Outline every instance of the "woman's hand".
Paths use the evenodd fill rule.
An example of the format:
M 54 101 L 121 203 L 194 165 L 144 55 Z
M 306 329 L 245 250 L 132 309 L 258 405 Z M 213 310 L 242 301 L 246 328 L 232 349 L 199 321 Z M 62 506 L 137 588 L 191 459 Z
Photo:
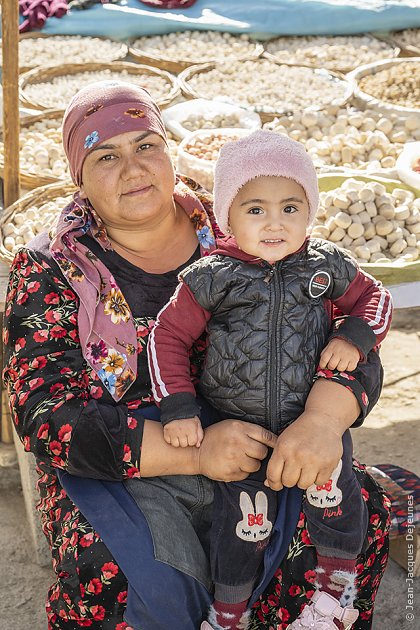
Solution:
M 239 420 L 224 420 L 207 428 L 201 446 L 197 451 L 198 465 L 198 472 L 214 480 L 227 482 L 245 479 L 251 472 L 255 472 L 260 468 L 261 462 L 266 456 L 268 452 L 268 447 L 274 448 L 277 441 L 277 436 L 262 427 Z
M 283 431 L 277 439 L 276 445 L 267 467 L 267 479 L 265 484 L 273 490 L 281 490 L 283 486 L 290 487 L 297 486 L 302 489 L 306 489 L 314 483 L 321 484 L 326 483 L 341 457 L 343 451 L 342 446 L 342 434 L 337 430 L 329 417 L 305 411 L 300 417 Z
M 326 483 L 342 455 L 342 436 L 358 417 L 361 409 L 354 394 L 340 384 L 324 379 L 318 379 L 314 384 L 308 396 L 303 413 L 278 436 L 276 445 L 267 467 L 267 479 L 265 484 L 278 492 L 283 486 L 292 487 L 297 485 L 304 490 L 314 483 L 321 485 Z

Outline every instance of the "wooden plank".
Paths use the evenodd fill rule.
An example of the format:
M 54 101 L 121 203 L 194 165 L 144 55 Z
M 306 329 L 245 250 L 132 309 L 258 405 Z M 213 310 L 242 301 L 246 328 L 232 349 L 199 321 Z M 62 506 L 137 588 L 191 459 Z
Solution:
M 3 93 L 3 127 L 4 149 L 4 191 L 3 195 L 5 208 L 10 205 L 19 198 L 19 128 L 19 103 L 18 80 L 19 67 L 18 56 L 19 32 L 19 3 L 14 0 L 2 0 L 2 43 L 3 65 L 2 71 Z
M 8 402 L 8 398 L 7 393 L 3 386 L 3 383 L 0 379 L 0 441 L 5 444 L 13 444 L 13 430 Z M 8 282 L 9 268 L 0 262 L 0 335 L 1 335 L 3 321 L 3 315 L 5 308 L 5 300 Z M 3 367 L 3 341 L 2 336 L 0 336 L 0 370 L 2 371 Z
M 5 300 L 6 296 L 9 277 L 9 268 L 1 263 L 0 264 L 0 312 L 3 313 L 5 309 Z
M 420 529 L 414 529 L 413 533 L 406 536 L 400 536 L 390 541 L 390 550 L 389 554 L 391 558 L 406 570 L 409 574 L 413 574 L 414 577 L 420 577 Z

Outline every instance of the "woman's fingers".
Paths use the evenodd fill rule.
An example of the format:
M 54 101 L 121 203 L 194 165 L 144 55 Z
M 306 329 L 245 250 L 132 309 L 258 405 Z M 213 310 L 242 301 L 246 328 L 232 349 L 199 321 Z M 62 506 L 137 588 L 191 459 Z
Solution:
M 268 447 L 274 447 L 277 439 L 275 435 L 259 426 L 237 420 L 225 420 L 206 428 L 204 439 L 200 448 L 200 469 L 201 473 L 211 478 L 224 481 L 229 481 L 243 479 L 250 473 L 259 469 L 262 460 L 268 454 Z
M 283 487 L 282 479 L 282 475 L 285 463 L 283 458 L 277 456 L 275 458 L 272 456 L 269 461 L 267 468 L 265 485 L 271 488 L 272 490 L 277 491 L 281 490 Z
M 269 430 L 259 426 L 245 422 L 242 423 L 246 429 L 247 434 L 252 440 L 258 444 L 263 445 L 270 448 L 274 448 L 277 442 L 277 436 Z

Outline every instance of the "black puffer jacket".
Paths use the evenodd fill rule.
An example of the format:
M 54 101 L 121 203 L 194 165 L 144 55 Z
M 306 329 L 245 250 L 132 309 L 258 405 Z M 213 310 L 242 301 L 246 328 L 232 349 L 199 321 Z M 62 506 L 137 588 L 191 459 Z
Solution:
M 333 303 L 343 312 L 350 314 L 333 334 L 348 339 L 358 347 L 363 358 L 383 339 L 389 326 L 391 309 L 389 293 L 372 278 L 361 271 L 355 261 L 331 243 L 316 239 L 309 239 L 302 249 L 272 266 L 260 260 L 253 259 L 236 249 L 232 239 L 222 254 L 201 259 L 182 272 L 182 284 L 175 299 L 160 313 L 151 344 L 150 357 L 155 357 L 161 383 L 152 369 L 157 399 L 162 398 L 161 405 L 164 422 L 183 416 L 192 392 L 183 383 L 180 355 L 184 352 L 206 323 L 208 334 L 207 356 L 200 382 L 200 391 L 226 417 L 245 418 L 277 432 L 301 414 L 315 374 L 320 354 L 328 339 L 332 319 Z

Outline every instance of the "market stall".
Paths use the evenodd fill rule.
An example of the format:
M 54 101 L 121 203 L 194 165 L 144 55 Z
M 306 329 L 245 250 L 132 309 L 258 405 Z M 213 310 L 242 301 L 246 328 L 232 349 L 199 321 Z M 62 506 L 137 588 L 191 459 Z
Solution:
M 8 266 L 17 250 L 39 233 L 53 225 L 59 211 L 67 205 L 74 191 L 61 144 L 61 118 L 67 102 L 82 85 L 108 76 L 145 84 L 163 108 L 172 156 L 179 170 L 212 189 L 214 162 L 223 143 L 263 126 L 303 142 L 318 169 L 321 203 L 313 234 L 330 240 L 350 251 L 364 268 L 390 288 L 397 308 L 420 306 L 420 176 L 416 169 L 420 159 L 420 148 L 404 160 L 408 145 L 420 144 L 420 13 L 416 3 L 406 2 L 369 2 L 295 1 L 268 0 L 261 11 L 256 2 L 198 0 L 188 11 L 165 11 L 147 8 L 134 0 L 118 4 L 96 4 L 86 11 L 73 11 L 59 19 L 48 19 L 42 32 L 21 36 L 18 51 L 18 19 L 15 1 L 3 0 L 3 74 L 4 120 L 0 154 L 0 175 L 4 178 L 5 209 L 0 219 L 0 259 Z M 10 426 L 3 414 L 1 440 L 11 442 Z M 369 32 L 392 29 L 392 33 L 379 37 Z M 19 107 L 24 114 L 19 133 Z
M 163 108 L 172 157 L 180 170 L 211 189 L 214 163 L 222 143 L 262 126 L 288 135 L 304 144 L 317 167 L 322 198 L 314 233 L 348 249 L 365 269 L 390 287 L 397 309 L 420 305 L 420 175 L 416 166 L 420 157 L 420 13 L 414 2 L 377 2 L 374 10 L 371 2 L 333 3 L 327 0 L 269 1 L 262 12 L 254 2 L 218 2 L 199 0 L 183 11 L 155 9 L 133 0 L 118 3 L 94 4 L 84 11 L 73 10 L 59 18 L 47 18 L 43 30 L 18 36 L 18 19 L 16 2 L 3 0 L 3 72 L 4 122 L 0 150 L 0 174 L 4 180 L 5 209 L 0 220 L 0 259 L 9 266 L 17 249 L 54 223 L 58 210 L 66 205 L 73 191 L 61 142 L 61 117 L 67 102 L 82 84 L 107 77 L 116 77 L 146 85 Z M 389 29 L 393 31 L 378 35 L 378 29 Z M 20 133 L 18 110 L 22 113 Z
M 61 142 L 61 116 L 67 102 L 80 86 L 99 79 L 116 77 L 146 85 L 162 107 L 170 136 L 170 150 L 179 170 L 211 189 L 214 163 L 222 143 L 260 125 L 303 142 L 319 171 L 322 201 L 315 232 L 349 250 L 364 268 L 391 287 L 397 308 L 420 304 L 420 242 L 419 173 L 415 172 L 416 150 L 420 141 L 420 57 L 414 56 L 420 43 L 419 29 L 408 29 L 379 37 L 372 34 L 329 36 L 295 36 L 256 40 L 247 35 L 198 30 L 133 38 L 120 43 L 108 38 L 57 35 L 45 37 L 37 33 L 20 36 L 19 104 L 33 115 L 23 117 L 19 143 L 22 190 L 26 193 L 21 200 L 7 208 L 0 222 L 0 258 L 9 265 L 17 249 L 54 222 L 58 207 L 53 204 L 54 194 L 65 204 L 72 192 L 67 189 L 69 176 Z M 0 173 L 7 177 L 7 162 L 0 151 Z M 343 199 L 347 185 L 352 189 L 349 199 Z M 74 63 L 66 64 L 71 50 Z M 97 59 L 100 46 L 103 59 Z

